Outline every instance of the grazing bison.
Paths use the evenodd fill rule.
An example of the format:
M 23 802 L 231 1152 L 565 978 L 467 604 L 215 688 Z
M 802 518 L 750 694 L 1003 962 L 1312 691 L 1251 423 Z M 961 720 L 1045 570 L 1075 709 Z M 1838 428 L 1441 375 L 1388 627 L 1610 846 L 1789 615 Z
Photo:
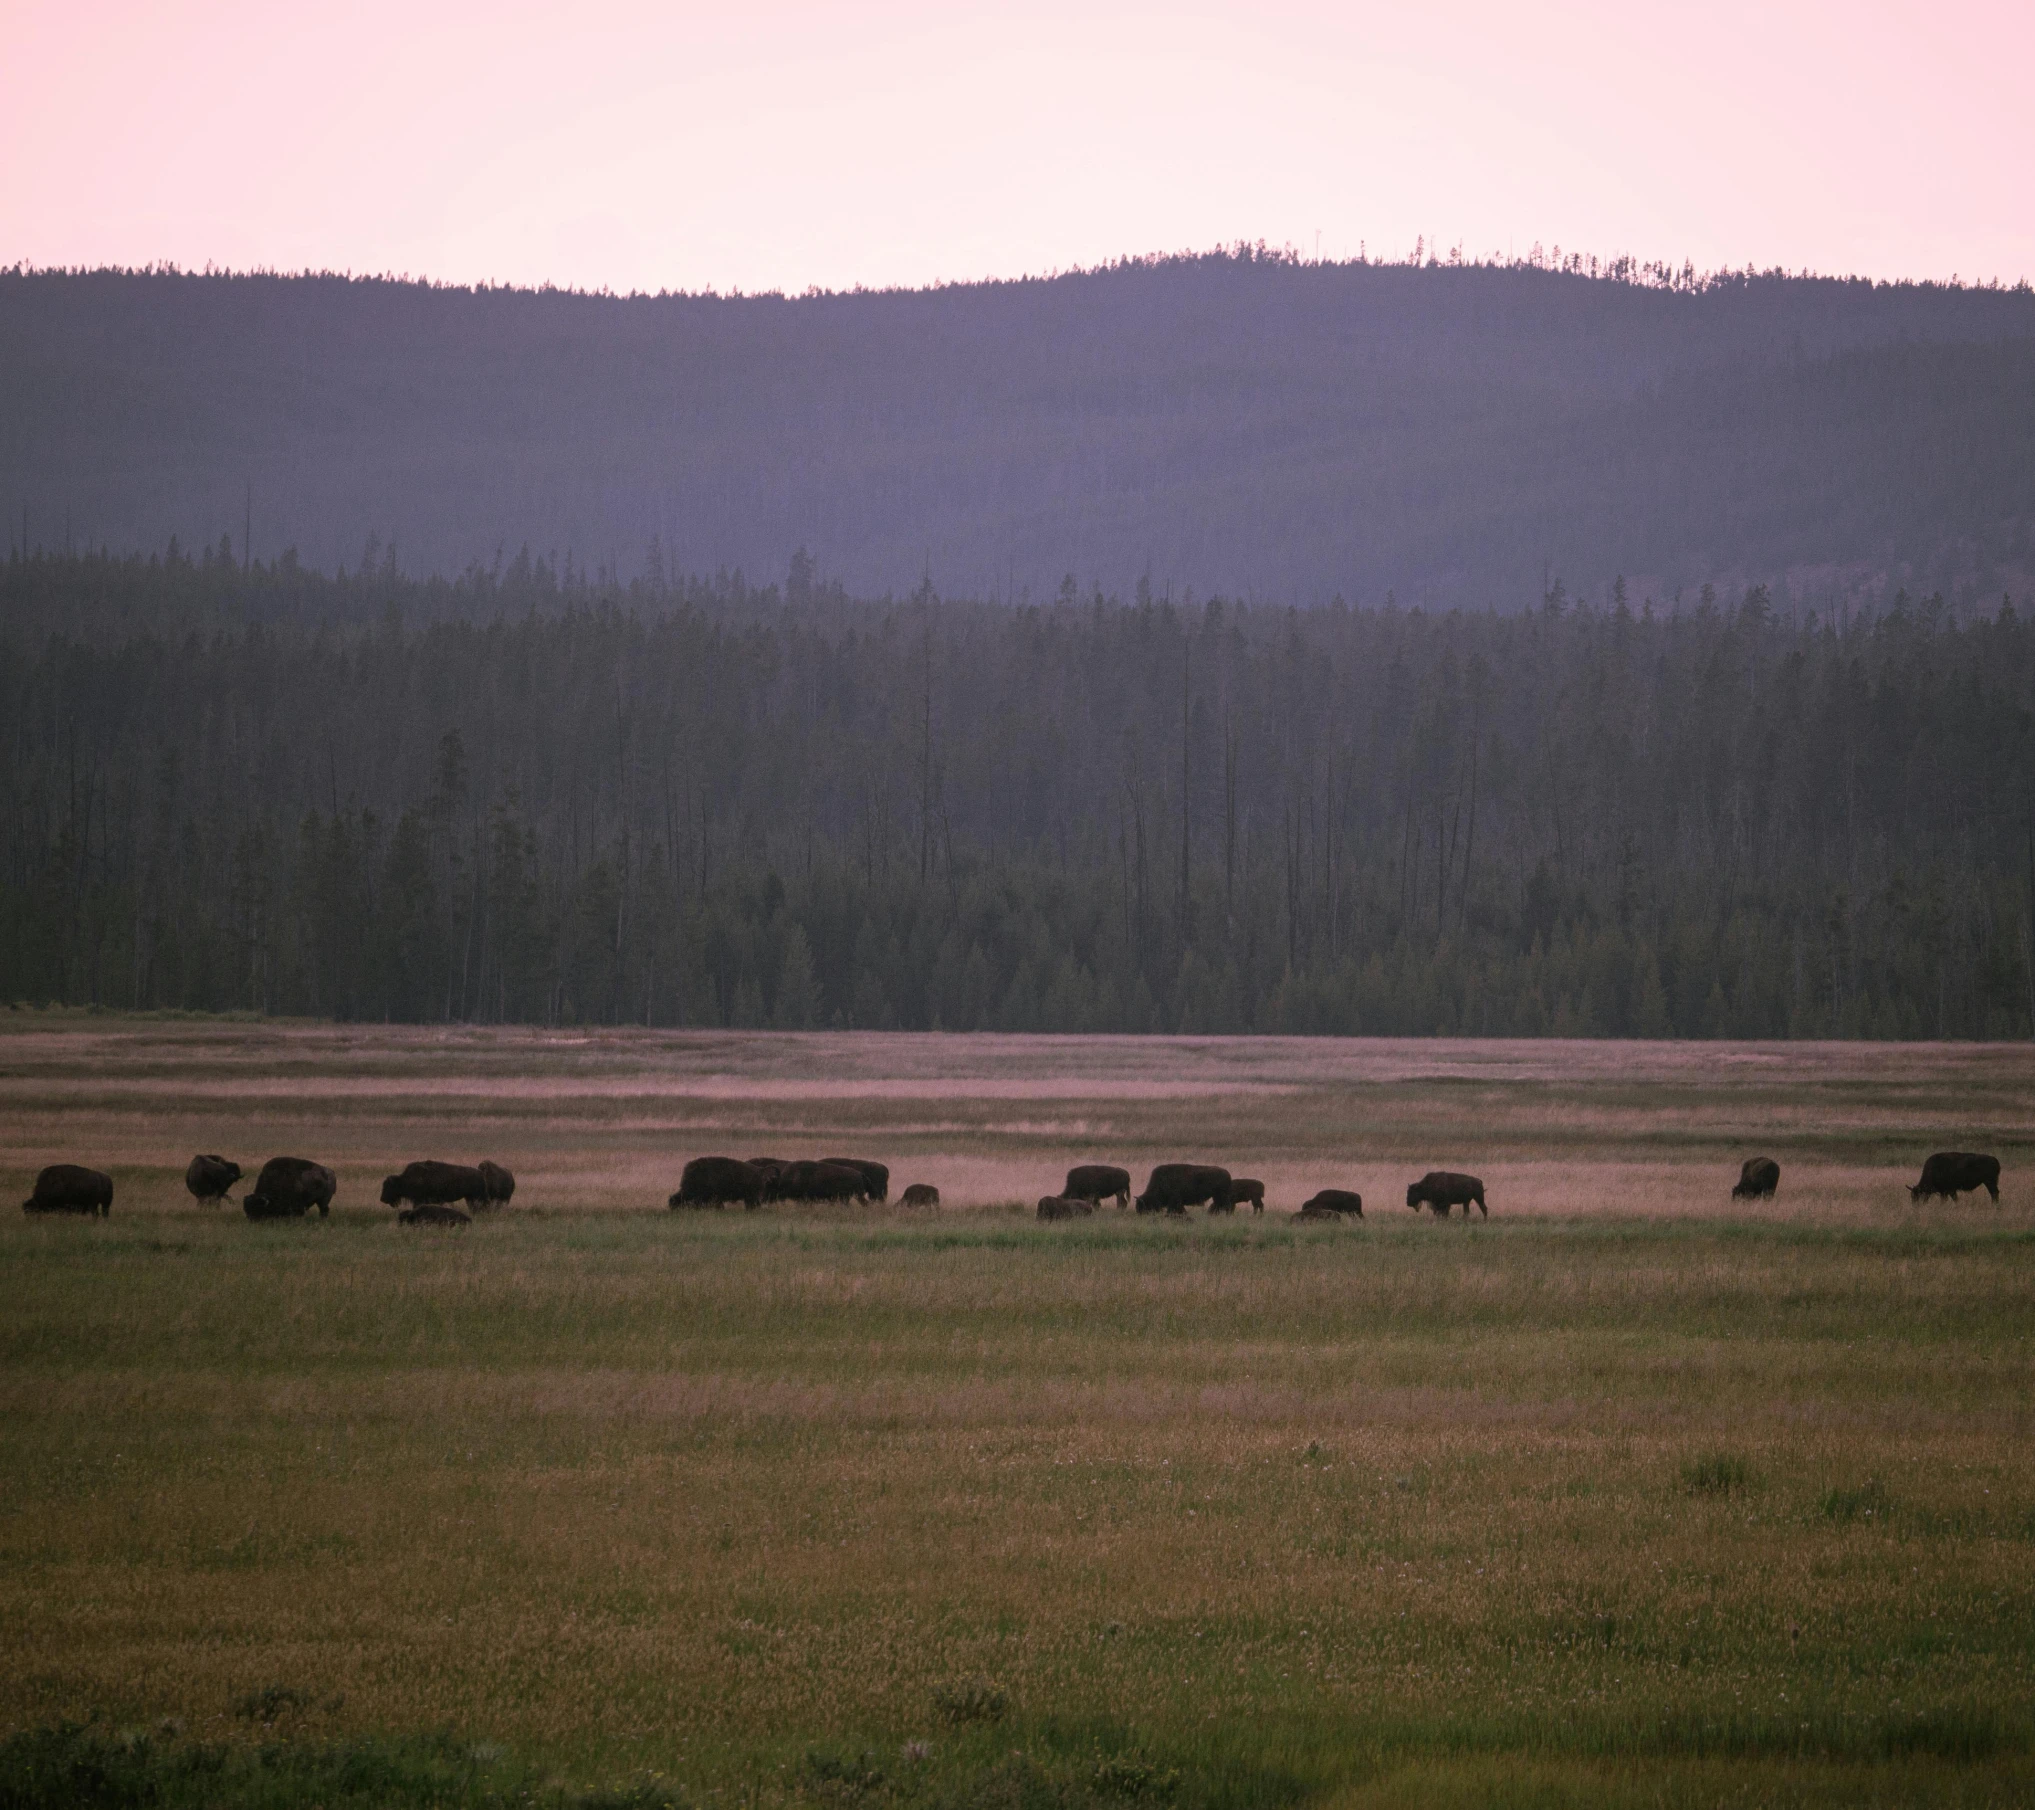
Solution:
M 1487 1219 L 1489 1210 L 1485 1203 L 1483 1183 L 1480 1178 L 1454 1172 L 1431 1171 L 1407 1189 L 1407 1206 L 1417 1211 L 1423 1205 L 1429 1206 L 1436 1216 L 1446 1218 L 1451 1207 L 1462 1206 L 1466 1219 L 1469 1207 L 1474 1203 Z
M 461 1207 L 441 1202 L 424 1202 L 398 1212 L 397 1219 L 400 1224 L 454 1227 L 467 1226 L 472 1223 L 472 1216 Z
M 1134 1200 L 1138 1213 L 1161 1212 L 1182 1214 L 1191 1206 L 1207 1204 L 1211 1212 L 1231 1212 L 1233 1182 L 1228 1170 L 1212 1165 L 1172 1163 L 1157 1165 L 1150 1174 L 1145 1191 Z
M 668 1198 L 671 1209 L 717 1207 L 736 1202 L 752 1209 L 762 1205 L 768 1176 L 753 1163 L 726 1157 L 710 1156 L 691 1159 L 682 1172 L 680 1189 Z
M 1131 1197 L 1131 1175 L 1126 1169 L 1106 1164 L 1085 1164 L 1070 1168 L 1060 1198 L 1099 1202 L 1104 1199 L 1114 1199 L 1119 1208 L 1129 1206 Z
M 487 1199 L 487 1184 L 479 1167 L 426 1159 L 411 1162 L 399 1173 L 386 1176 L 380 1189 L 380 1203 L 393 1207 L 411 1205 L 441 1205 L 459 1201 L 471 1208 L 483 1206 Z
M 242 1199 L 244 1212 L 251 1221 L 304 1216 L 313 1208 L 326 1217 L 337 1187 L 335 1174 L 326 1166 L 298 1157 L 275 1157 L 266 1162 L 257 1179 L 255 1190 Z
M 241 1178 L 242 1171 L 239 1165 L 215 1154 L 201 1154 L 193 1157 L 185 1173 L 185 1184 L 189 1193 L 201 1204 L 213 1203 L 225 1198 Z
M 112 1178 L 100 1171 L 73 1164 L 53 1164 L 39 1171 L 30 1196 L 22 1204 L 24 1212 L 30 1214 L 70 1214 L 109 1217 L 113 1196 Z
M 900 1197 L 902 1206 L 909 1208 L 929 1208 L 938 1207 L 940 1203 L 939 1190 L 934 1185 L 920 1183 L 908 1186 Z
M 1961 1194 L 1984 1188 L 1996 1205 L 1999 1200 L 2000 1162 L 1992 1155 L 1962 1152 L 1938 1152 L 1925 1161 L 1920 1181 L 1910 1189 L 1911 1201 L 1920 1201 L 1934 1196 L 1954 1200 Z
M 1042 1220 L 1059 1220 L 1092 1215 L 1095 1210 L 1095 1202 L 1061 1196 L 1047 1196 L 1040 1199 L 1037 1206 L 1037 1217 Z
M 1780 1177 L 1779 1164 L 1770 1158 L 1749 1158 L 1743 1163 L 1740 1177 L 1732 1192 L 1732 1199 L 1771 1199 L 1776 1193 Z
M 1233 1205 L 1240 1205 L 1248 1201 L 1254 1213 L 1262 1213 L 1265 1207 L 1264 1196 L 1264 1182 L 1255 1178 L 1232 1178 L 1232 1195 Z
M 1302 1205 L 1298 1217 L 1306 1219 L 1333 1218 L 1339 1220 L 1346 1216 L 1362 1218 L 1362 1199 L 1357 1192 L 1338 1189 L 1324 1189 L 1319 1191 Z
M 516 1185 L 515 1176 L 506 1167 L 484 1160 L 477 1166 L 486 1188 L 486 1203 L 491 1206 L 505 1206 L 513 1197 Z
M 886 1165 L 864 1159 L 845 1157 L 829 1157 L 820 1159 L 824 1164 L 856 1170 L 861 1173 L 867 1184 L 864 1191 L 868 1199 L 877 1204 L 887 1204 L 889 1195 L 889 1171 Z
M 786 1164 L 767 1184 L 764 1195 L 766 1201 L 822 1202 L 835 1200 L 858 1201 L 866 1198 L 869 1180 L 859 1168 L 824 1162 L 799 1161 Z

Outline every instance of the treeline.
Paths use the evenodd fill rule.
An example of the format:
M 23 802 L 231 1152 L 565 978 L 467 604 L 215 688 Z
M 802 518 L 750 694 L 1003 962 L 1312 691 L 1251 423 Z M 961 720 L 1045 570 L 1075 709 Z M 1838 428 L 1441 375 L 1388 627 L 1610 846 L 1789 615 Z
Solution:
M 939 599 L 851 603 L 799 561 L 783 586 L 646 577 L 625 587 L 528 561 L 430 586 L 383 571 L 342 582 L 213 550 L 192 561 L 13 559 L 0 574 L 0 999 L 401 1019 L 912 1028 L 1521 1035 L 2027 1037 L 2035 1027 L 2035 623 L 2005 598 L 1980 615 L 1903 597 L 1876 619 L 1788 617 L 1765 595 L 1576 607 L 1555 582 L 1535 613 L 1507 616 L 1331 606 L 1312 611 L 1079 593 L 1025 608 Z

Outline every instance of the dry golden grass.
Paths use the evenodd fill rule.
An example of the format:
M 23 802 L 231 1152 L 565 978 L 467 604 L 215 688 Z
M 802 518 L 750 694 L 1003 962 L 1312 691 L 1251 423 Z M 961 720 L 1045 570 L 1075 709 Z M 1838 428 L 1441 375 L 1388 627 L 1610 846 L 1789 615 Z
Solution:
M 1008 1756 L 1135 1752 L 1182 1773 L 1181 1799 L 1213 1803 L 2011 1802 L 2035 1792 L 2035 1347 L 2027 1050 L 605 1035 L 18 1019 L 0 1034 L 0 1181 L 61 1157 L 111 1167 L 121 1188 L 109 1223 L 0 1223 L 0 1730 L 90 1713 L 245 1740 L 234 1706 L 271 1684 L 299 1693 L 277 1730 L 304 1739 L 454 1726 L 598 1775 L 657 1765 L 693 1790 L 839 1796 L 806 1750 L 881 1753 L 891 1796 L 906 1795 L 905 1742 L 951 1790 Z M 660 1203 L 693 1153 L 860 1150 L 943 1189 L 941 1213 L 667 1214 Z M 1015 1211 L 1089 1156 L 1139 1164 L 1176 1155 L 1223 1159 L 1271 1184 L 1265 1219 L 1160 1224 L 1115 1214 L 1048 1228 Z M 254 1164 L 281 1150 L 333 1161 L 343 1185 L 331 1222 L 261 1226 L 187 1202 L 180 1170 L 201 1147 Z M 401 1232 L 372 1200 L 381 1173 L 419 1155 L 497 1156 L 519 1172 L 516 1206 L 459 1234 Z M 1910 1208 L 1902 1185 L 1943 1144 L 1995 1148 L 2008 1166 L 2005 1202 Z M 1484 1173 L 1494 1216 L 1467 1228 L 1407 1214 L 1404 1182 L 1433 1163 Z M 1295 1227 L 1281 1210 L 1326 1181 L 1364 1190 L 1363 1226 Z M 938 1705 L 973 1676 L 1008 1693 L 1005 1721 L 955 1726 Z M 1763 1150 L 1784 1164 L 1778 1204 L 1733 1208 L 1737 1160 Z

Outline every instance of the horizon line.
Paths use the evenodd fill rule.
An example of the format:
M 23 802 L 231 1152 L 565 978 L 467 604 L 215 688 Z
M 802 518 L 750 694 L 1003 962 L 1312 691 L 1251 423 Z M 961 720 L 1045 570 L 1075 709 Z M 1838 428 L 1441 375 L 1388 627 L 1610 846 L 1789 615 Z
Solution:
M 1369 257 L 1365 241 L 1354 258 L 1307 256 L 1289 242 L 1274 248 L 1262 239 L 1171 251 L 1128 253 L 1091 265 L 1078 264 L 1016 275 L 943 278 L 928 283 L 805 288 L 616 290 L 555 283 L 462 282 L 404 272 L 323 268 L 219 267 L 209 261 L 200 269 L 187 269 L 168 259 L 141 265 L 0 265 L 0 279 L 146 277 L 225 281 L 315 281 L 416 288 L 444 294 L 554 296 L 587 300 L 639 301 L 830 300 L 941 294 L 948 291 L 1021 287 L 1138 271 L 1162 271 L 1212 263 L 1334 273 L 1363 271 L 1473 272 L 1538 275 L 1683 295 L 1760 282 L 1822 283 L 1890 290 L 1919 289 L 1978 294 L 2035 294 L 2035 283 L 2025 274 L 2017 278 L 1872 277 L 1774 265 L 1698 269 L 1692 261 L 1642 260 L 1628 252 L 1609 257 L 1534 242 L 1528 252 L 1465 257 L 1460 242 L 1443 253 L 1422 234 L 1406 257 Z

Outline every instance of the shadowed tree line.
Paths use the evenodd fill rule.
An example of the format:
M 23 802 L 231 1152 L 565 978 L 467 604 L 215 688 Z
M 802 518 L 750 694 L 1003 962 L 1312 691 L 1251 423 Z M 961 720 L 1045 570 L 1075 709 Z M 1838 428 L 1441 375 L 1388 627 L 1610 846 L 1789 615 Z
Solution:
M 1783 617 L 1761 590 L 1666 610 L 1647 599 L 1579 609 L 1551 582 L 1537 612 L 1508 616 L 1332 606 L 1311 610 L 1082 595 L 1070 579 L 1051 605 L 850 601 L 798 559 L 785 585 L 666 578 L 602 584 L 526 559 L 452 583 L 242 564 L 222 545 L 195 559 L 13 559 L 0 575 L 0 998 L 149 1008 L 240 1009 L 367 1019 L 1218 1032 L 2028 1037 L 2035 1008 L 2030 889 L 2035 869 L 2035 627 L 2005 599 L 1981 615 L 1906 597 L 1874 619 Z

